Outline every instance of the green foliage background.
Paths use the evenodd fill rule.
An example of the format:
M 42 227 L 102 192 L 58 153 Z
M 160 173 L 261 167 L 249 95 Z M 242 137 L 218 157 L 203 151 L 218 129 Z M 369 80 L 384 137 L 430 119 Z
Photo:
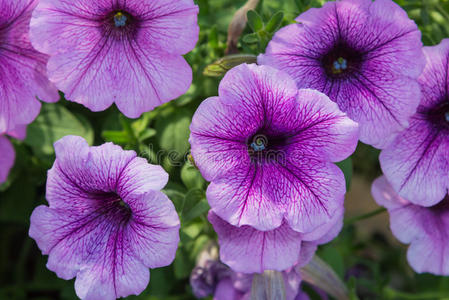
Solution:
M 170 182 L 164 190 L 174 203 L 181 218 L 181 241 L 176 259 L 171 266 L 151 271 L 151 281 L 147 289 L 139 296 L 127 299 L 156 300 L 194 299 L 187 281 L 199 252 L 208 241 L 217 238 L 206 218 L 208 206 L 205 196 L 206 183 L 198 172 L 188 161 L 189 144 L 188 140 L 191 117 L 203 99 L 216 95 L 220 78 L 208 77 L 202 74 L 206 66 L 223 56 L 226 45 L 227 28 L 236 10 L 244 4 L 244 0 L 195 0 L 200 7 L 199 22 L 201 29 L 199 41 L 195 49 L 186 56 L 194 71 L 194 81 L 187 94 L 148 113 L 136 120 L 130 120 L 121 115 L 115 107 L 100 113 L 93 113 L 79 105 L 66 101 L 61 94 L 62 100 L 56 104 L 43 104 L 41 114 L 28 128 L 28 136 L 24 142 L 14 141 L 17 159 L 8 181 L 0 187 L 0 299 L 77 299 L 72 282 L 60 279 L 45 267 L 47 257 L 42 255 L 33 240 L 28 237 L 29 217 L 34 207 L 45 203 L 45 189 L 46 173 L 54 161 L 53 143 L 61 137 L 70 134 L 83 136 L 90 144 L 97 145 L 110 141 L 133 150 L 153 163 L 161 163 L 170 175 Z M 320 249 L 318 253 L 336 272 L 361 299 L 449 299 L 449 279 L 426 274 L 418 275 L 411 270 L 406 261 L 406 248 L 390 243 L 382 234 L 376 234 L 360 239 L 356 220 L 349 220 L 338 238 Z M 319 7 L 325 1 L 309 0 L 264 0 L 258 5 L 257 13 L 250 17 L 251 25 L 246 28 L 239 44 L 240 53 L 257 54 L 261 52 L 277 26 L 291 23 L 298 14 L 312 6 Z M 437 44 L 443 37 L 449 37 L 449 0 L 398 0 L 398 2 L 418 24 L 423 34 L 423 42 L 427 45 Z M 377 161 L 378 151 L 361 144 L 353 156 L 354 172 L 371 180 L 380 173 Z M 349 181 L 353 170 L 352 164 L 350 160 L 340 164 Z M 312 299 L 318 298 L 311 292 Z

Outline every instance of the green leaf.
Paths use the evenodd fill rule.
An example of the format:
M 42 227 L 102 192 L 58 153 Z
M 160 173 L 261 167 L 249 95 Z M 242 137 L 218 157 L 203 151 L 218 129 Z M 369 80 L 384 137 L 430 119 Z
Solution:
M 27 133 L 27 138 L 25 139 L 25 143 L 33 148 L 33 150 L 40 154 L 48 155 L 52 155 L 54 152 L 53 144 L 58 140 L 67 135 L 76 135 L 85 138 L 88 143 L 92 145 L 94 138 L 94 132 L 89 122 L 81 115 L 71 113 L 71 112 L 61 105 L 57 104 L 43 104 L 40 114 L 34 122 L 28 126 Z
M 189 256 L 185 249 L 181 247 L 179 247 L 176 254 L 176 257 L 173 264 L 174 264 L 175 278 L 180 279 L 188 278 L 192 269 L 194 268 L 194 262 L 189 259 Z
M 183 186 L 177 183 L 169 181 L 167 185 L 163 190 L 163 191 L 174 204 L 177 212 L 180 213 L 183 211 L 186 192 L 186 191 Z
M 319 255 L 322 259 L 328 263 L 341 279 L 343 279 L 344 275 L 344 265 L 343 258 L 340 253 L 335 247 L 329 246 L 325 246 L 322 250 Z
M 310 5 L 311 1 L 312 0 L 295 0 L 295 3 L 296 5 L 299 9 L 301 11 L 305 10 L 307 7 L 308 6 Z
M 346 183 L 346 189 L 349 190 L 351 182 L 353 171 L 353 165 L 351 157 L 348 158 L 335 164 L 343 171 Z
M 113 144 L 118 144 L 122 145 L 126 144 L 130 142 L 130 139 L 128 135 L 125 131 L 111 131 L 107 130 L 102 132 L 102 136 L 105 141 L 115 143 Z
M 261 17 L 257 12 L 253 10 L 250 10 L 247 12 L 248 24 L 254 32 L 257 32 L 263 29 L 264 26 L 263 21 Z
M 352 276 L 349 278 L 348 285 L 350 300 L 359 300 L 358 296 L 357 295 L 357 281 L 355 277 Z
M 273 33 L 278 30 L 282 23 L 284 16 L 283 12 L 281 12 L 279 11 L 273 15 L 266 25 L 265 30 L 270 33 Z
M 201 189 L 205 186 L 205 181 L 202 176 L 198 169 L 193 166 L 190 162 L 186 162 L 181 170 L 181 179 L 184 184 L 189 190 L 194 188 Z
M 157 137 L 159 145 L 163 150 L 167 151 L 167 154 L 171 154 L 171 159 L 177 160 L 181 160 L 188 150 L 190 146 L 188 140 L 190 133 L 189 127 L 190 125 L 193 112 L 187 109 L 173 109 L 168 110 L 158 118 L 155 124 L 155 128 L 158 133 Z
M 148 128 L 141 132 L 141 133 L 138 137 L 139 141 L 145 141 L 145 140 L 150 138 L 156 136 L 156 130 L 152 128 Z
M 252 34 L 248 34 L 244 35 L 242 39 L 244 43 L 249 44 L 253 44 L 259 42 L 259 35 L 256 33 L 250 33 Z
M 29 218 L 33 209 L 33 202 L 36 196 L 36 190 L 34 185 L 30 181 L 27 177 L 19 177 L 9 188 L 7 191 L 1 194 L 0 209 L 0 220 L 6 222 L 22 223 L 26 224 L 29 222 Z
M 210 207 L 206 199 L 204 198 L 203 198 L 190 210 L 187 213 L 183 214 L 183 219 L 184 223 L 187 223 L 200 216 L 204 214 L 209 211 Z
M 183 210 L 181 215 L 181 219 L 184 224 L 186 224 L 197 217 L 201 215 L 206 213 L 210 208 L 207 202 L 204 191 L 199 189 L 192 189 L 187 193 L 185 197 Z
M 208 36 L 208 45 L 213 49 L 218 48 L 219 46 L 219 41 L 217 27 L 216 25 L 213 25 L 210 30 Z

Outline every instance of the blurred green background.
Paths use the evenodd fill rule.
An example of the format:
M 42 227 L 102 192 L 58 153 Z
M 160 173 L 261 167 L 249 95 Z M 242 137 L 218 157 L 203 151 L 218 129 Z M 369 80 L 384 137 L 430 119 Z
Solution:
M 170 175 L 170 182 L 164 190 L 174 203 L 181 217 L 181 241 L 175 261 L 170 267 L 151 270 L 151 281 L 147 289 L 138 297 L 131 296 L 127 299 L 158 300 L 194 299 L 189 286 L 188 279 L 198 254 L 207 242 L 216 237 L 205 216 L 209 207 L 205 198 L 206 183 L 198 172 L 187 160 L 189 149 L 188 137 L 191 118 L 201 101 L 210 96 L 216 95 L 220 77 L 208 77 L 203 74 L 204 68 L 225 55 L 227 29 L 235 12 L 247 1 L 239 0 L 195 0 L 200 7 L 199 22 L 201 29 L 199 41 L 195 49 L 186 56 L 194 71 L 194 81 L 187 94 L 144 115 L 135 121 L 122 116 L 115 107 L 101 113 L 93 113 L 79 105 L 62 100 L 56 104 L 43 104 L 41 114 L 28 128 L 28 138 L 24 141 L 13 141 L 16 151 L 16 163 L 7 182 L 0 187 L 0 299 L 77 299 L 74 290 L 74 280 L 66 281 L 58 278 L 45 267 L 47 256 L 42 256 L 34 241 L 28 237 L 29 217 L 34 207 L 45 203 L 45 189 L 46 173 L 54 161 L 53 142 L 69 134 L 84 136 L 90 144 L 97 145 L 110 141 L 133 150 L 153 163 L 161 163 Z M 356 217 L 378 209 L 370 195 L 370 182 L 380 174 L 377 158 L 378 151 L 361 143 L 352 158 L 341 165 L 351 183 L 346 203 L 346 225 L 338 238 L 319 249 L 318 255 L 323 258 L 361 299 L 449 299 L 449 278 L 415 274 L 406 263 L 406 247 L 395 241 L 388 229 L 388 214 L 380 213 L 368 219 Z M 256 10 L 265 23 L 265 27 L 246 26 L 238 45 L 239 52 L 256 55 L 261 52 L 272 34 L 273 28 L 291 23 L 298 14 L 312 6 L 319 7 L 326 1 L 290 0 L 265 0 L 260 2 Z M 449 37 L 449 0 L 397 0 L 400 4 L 416 22 L 422 31 L 424 45 L 438 44 L 442 38 Z

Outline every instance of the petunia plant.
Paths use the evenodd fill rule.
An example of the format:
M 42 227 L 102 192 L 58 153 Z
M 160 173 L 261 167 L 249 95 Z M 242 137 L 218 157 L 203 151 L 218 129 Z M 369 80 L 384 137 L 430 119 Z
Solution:
M 207 300 L 424 299 L 445 299 L 449 293 L 448 239 L 449 131 L 448 61 L 449 53 L 449 0 L 282 0 L 0 0 L 0 241 L 0 299 L 111 300 L 119 298 L 149 300 Z

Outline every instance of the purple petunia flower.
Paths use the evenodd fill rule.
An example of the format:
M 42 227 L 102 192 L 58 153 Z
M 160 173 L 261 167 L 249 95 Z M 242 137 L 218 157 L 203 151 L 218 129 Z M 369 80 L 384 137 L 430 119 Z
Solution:
M 214 213 L 210 212 L 208 218 L 218 235 L 220 247 L 220 256 L 221 260 L 235 271 L 245 273 L 261 273 L 267 270 L 272 270 L 283 271 L 298 264 L 304 265 L 307 264 L 315 252 L 318 245 L 326 243 L 335 238 L 341 230 L 343 223 L 343 208 L 339 211 L 335 213 L 331 221 L 321 226 L 312 232 L 305 234 L 298 233 L 290 228 L 285 222 L 279 227 L 273 230 L 267 231 L 260 231 L 251 227 L 246 225 L 239 227 L 235 227 L 224 221 Z
M 28 34 L 30 21 L 32 12 L 37 4 L 38 0 L 0 0 L 0 91 L 0 135 L 13 130 L 18 126 L 31 123 L 39 113 L 41 105 L 37 98 L 44 101 L 55 102 L 60 98 L 57 89 L 47 80 L 46 75 L 45 66 L 47 62 L 47 56 L 36 51 L 30 43 Z
M 49 77 L 66 96 L 70 100 L 83 104 L 93 111 L 105 110 L 115 102 L 121 112 L 130 117 L 137 117 L 159 105 L 176 98 L 186 92 L 192 82 L 192 70 L 181 55 L 193 49 L 198 39 L 199 28 L 197 24 L 198 8 L 192 0 L 124 0 L 113 1 L 97 0 L 41 0 L 33 15 L 31 23 L 31 40 L 37 49 L 51 56 L 47 68 Z
M 14 138 L 23 140 L 26 135 L 26 126 L 17 126 L 15 130 L 9 132 L 5 135 L 0 135 L 0 184 L 5 182 L 8 176 L 9 172 L 12 167 L 14 163 L 15 157 L 15 152 L 13 146 L 6 136 L 7 135 Z
M 213 212 L 225 221 L 235 226 L 249 225 L 258 230 L 267 231 L 281 226 L 284 221 L 295 231 L 301 233 L 308 233 L 329 222 L 342 207 L 345 193 L 345 182 L 342 171 L 332 163 L 346 158 L 354 151 L 358 138 L 358 128 L 356 123 L 352 121 L 325 95 L 313 90 L 298 90 L 293 80 L 285 73 L 269 67 L 243 64 L 229 71 L 220 83 L 219 90 L 219 97 L 213 97 L 203 101 L 194 116 L 191 126 L 191 151 L 197 165 L 205 179 L 211 181 L 207 191 L 207 197 Z
M 382 151 L 379 158 L 383 172 L 395 190 L 403 197 L 415 204 L 429 206 L 437 204 L 447 193 L 449 186 L 449 78 L 449 39 L 445 39 L 439 45 L 431 47 L 424 47 L 424 51 L 427 62 L 425 69 L 419 79 L 422 91 L 422 98 L 416 114 L 411 118 L 410 127 L 401 133 L 388 148 Z
M 329 2 L 319 9 L 313 8 L 300 15 L 296 20 L 298 24 L 289 25 L 277 32 L 267 47 L 265 55 L 259 56 L 258 63 L 270 65 L 285 71 L 293 77 L 299 88 L 313 88 L 325 93 L 352 119 L 360 124 L 360 141 L 381 148 L 386 147 L 398 132 L 407 127 L 409 118 L 416 110 L 420 97 L 420 91 L 417 79 L 424 66 L 424 58 L 422 52 L 421 34 L 416 25 L 402 8 L 390 0 L 344 0 L 335 2 Z
M 76 276 L 75 289 L 78 296 L 83 299 L 98 300 L 113 299 L 141 293 L 149 283 L 149 269 L 169 265 L 174 259 L 179 239 L 179 219 L 172 203 L 160 190 L 167 183 L 168 175 L 160 166 L 150 165 L 145 159 L 136 157 L 135 151 L 125 151 L 118 146 L 108 143 L 98 147 L 89 147 L 86 141 L 80 137 L 68 136 L 55 143 L 56 160 L 52 169 L 48 172 L 47 191 L 46 196 L 50 206 L 38 206 L 32 214 L 29 234 L 37 243 L 42 252 L 49 255 L 47 267 L 63 279 L 70 279 Z
M 384 176 L 382 176 L 373 183 L 372 190 L 372 194 L 377 203 L 387 208 L 390 215 L 390 227 L 394 235 L 403 243 L 410 244 L 407 254 L 407 258 L 412 268 L 417 272 L 429 272 L 438 275 L 449 276 L 449 262 L 446 257 L 449 257 L 449 249 L 447 245 L 449 242 L 449 196 L 447 193 L 438 204 L 430 207 L 415 205 L 406 199 L 398 195 Z

